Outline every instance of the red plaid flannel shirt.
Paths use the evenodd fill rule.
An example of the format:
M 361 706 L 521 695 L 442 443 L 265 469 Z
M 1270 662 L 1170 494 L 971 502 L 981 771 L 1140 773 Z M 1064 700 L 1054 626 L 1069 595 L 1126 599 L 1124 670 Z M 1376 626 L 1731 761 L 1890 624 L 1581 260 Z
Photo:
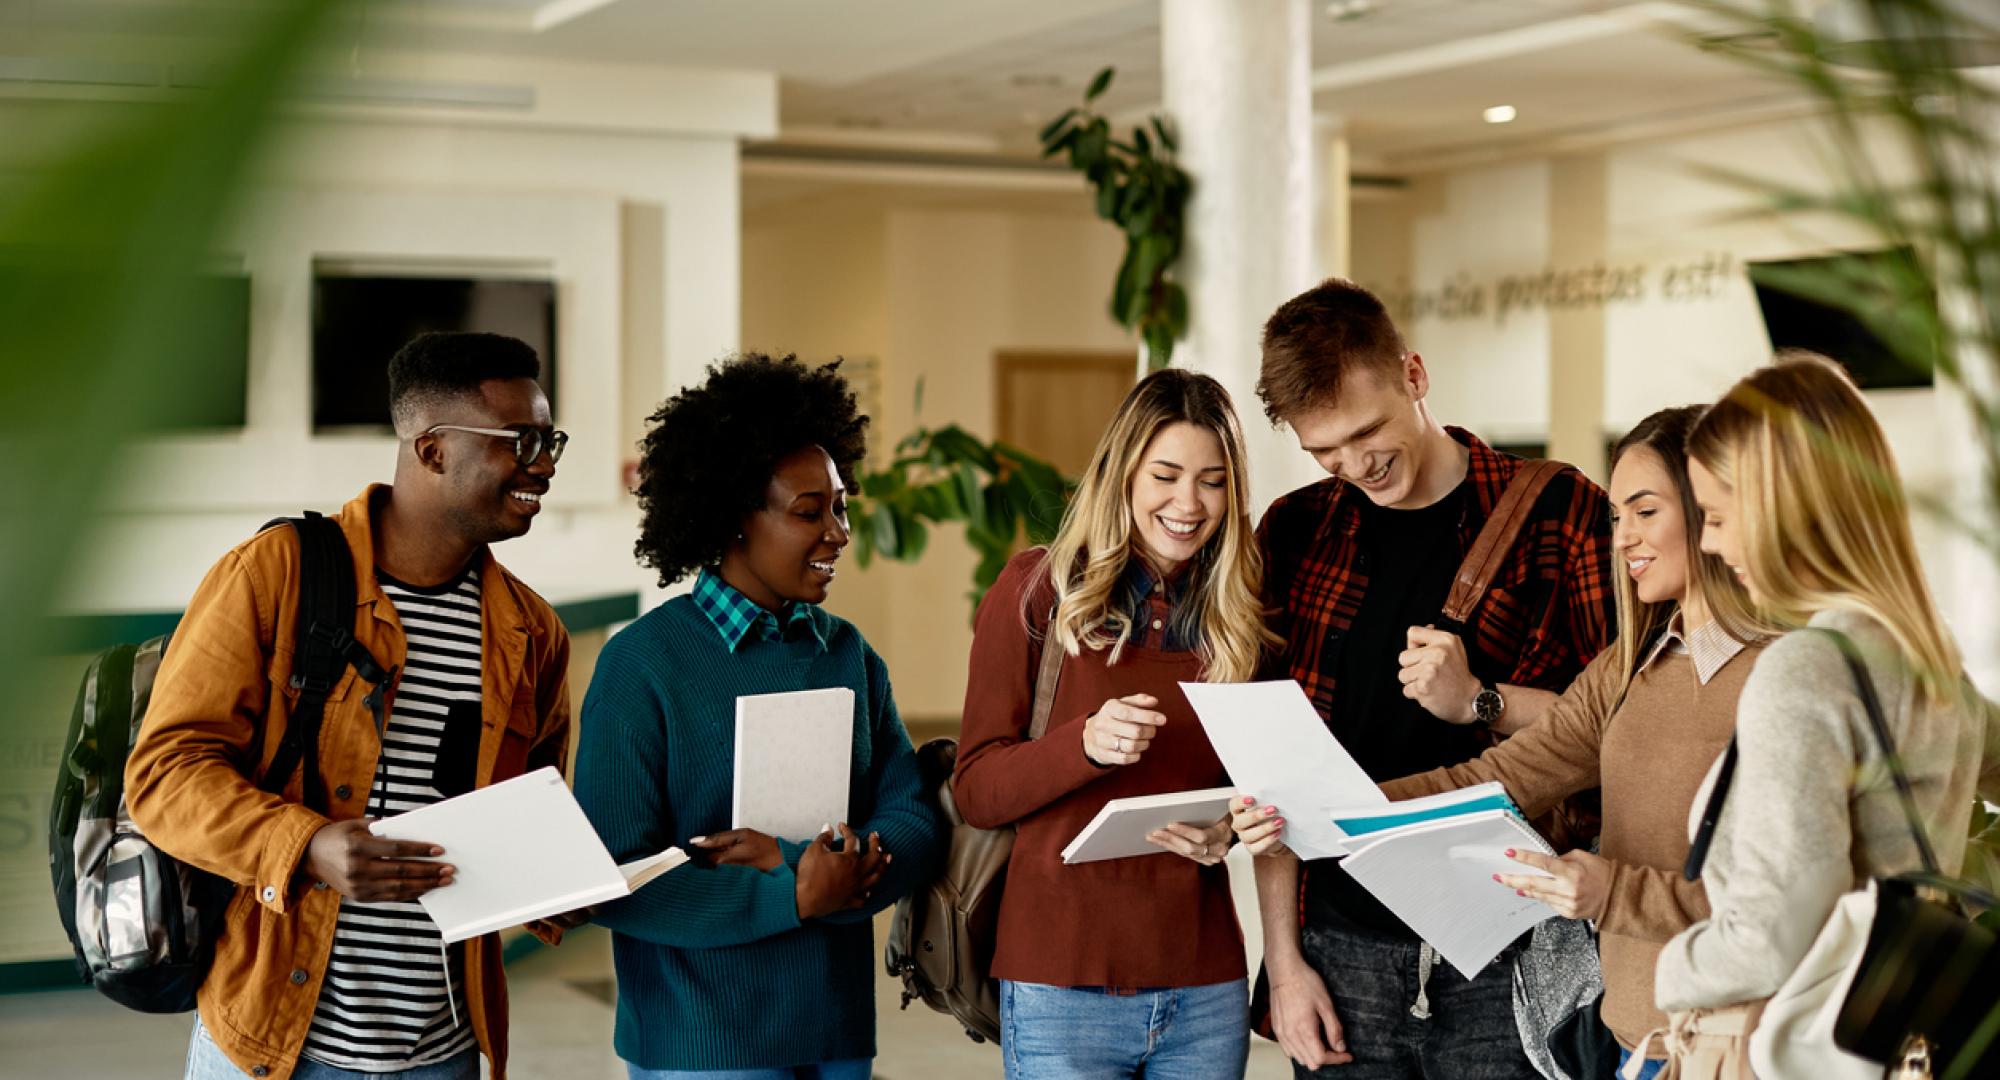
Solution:
M 1566 468 L 1551 481 L 1463 634 L 1472 672 L 1483 680 L 1562 692 L 1615 633 L 1608 498 L 1603 490 L 1573 468 Z M 1360 491 L 1349 492 L 1346 482 L 1331 478 L 1281 496 L 1266 512 L 1256 533 L 1265 562 L 1265 592 L 1272 627 L 1286 642 L 1267 667 L 1266 678 L 1296 678 L 1323 716 L 1331 715 L 1337 651 L 1328 647 L 1349 629 L 1360 608 L 1369 579 L 1357 564 Z M 1465 430 L 1447 427 L 1451 436 L 1468 448 L 1472 498 L 1458 528 L 1458 557 L 1462 559 L 1523 460 L 1494 450 Z

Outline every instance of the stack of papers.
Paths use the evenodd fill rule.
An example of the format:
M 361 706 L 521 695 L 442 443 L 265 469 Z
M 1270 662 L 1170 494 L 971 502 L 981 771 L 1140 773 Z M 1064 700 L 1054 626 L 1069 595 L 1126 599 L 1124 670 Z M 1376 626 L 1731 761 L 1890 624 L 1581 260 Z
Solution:
M 1286 820 L 1283 842 L 1304 860 L 1334 857 L 1347 853 L 1343 835 L 1332 825 L 1329 813 L 1335 807 L 1389 805 L 1380 790 L 1326 728 L 1325 723 L 1295 680 L 1237 684 L 1180 683 L 1216 752 L 1239 791 L 1255 797 L 1260 804 L 1277 806 Z
M 444 849 L 442 860 L 456 869 L 453 884 L 424 893 L 418 901 L 438 926 L 447 944 L 549 916 L 623 897 L 689 859 L 678 847 L 622 865 L 615 863 L 556 769 L 546 768 L 374 823 L 370 832 L 381 837 L 432 843 Z
M 1555 853 L 1523 818 L 1500 784 L 1488 783 L 1439 795 L 1389 804 L 1335 809 L 1330 818 L 1352 852 L 1341 864 L 1347 873 L 1423 938 L 1461 973 L 1472 978 L 1510 943 L 1555 912 L 1544 903 L 1520 896 L 1493 880 L 1493 874 L 1541 874 L 1504 854 L 1508 849 Z
M 1147 834 L 1173 823 L 1191 823 L 1206 828 L 1224 816 L 1235 789 L 1223 787 L 1110 800 L 1061 853 L 1065 865 L 1171 852 L 1146 840 Z

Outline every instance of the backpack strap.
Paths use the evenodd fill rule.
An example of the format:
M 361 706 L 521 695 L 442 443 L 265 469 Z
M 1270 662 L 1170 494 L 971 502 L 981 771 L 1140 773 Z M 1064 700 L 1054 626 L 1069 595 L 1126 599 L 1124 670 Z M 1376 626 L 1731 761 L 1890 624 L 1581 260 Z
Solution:
M 372 710 L 381 708 L 381 695 L 391 676 L 352 635 L 356 604 L 352 555 L 339 525 L 315 512 L 307 511 L 303 517 L 277 520 L 293 528 L 300 545 L 300 593 L 295 651 L 289 685 L 300 693 L 261 787 L 268 792 L 281 791 L 295 769 L 301 770 L 305 805 L 318 813 L 327 813 L 328 803 L 318 757 L 320 734 L 328 697 L 349 665 L 375 688 L 367 700 Z
M 1523 463 L 1513 476 L 1457 571 L 1443 609 L 1444 618 L 1459 627 L 1464 627 L 1490 587 L 1522 531 L 1540 494 L 1565 466 L 1557 461 L 1535 459 Z
M 1032 741 L 1040 738 L 1048 727 L 1066 650 L 1051 637 L 1056 608 L 1053 604 L 1045 625 L 1038 671 L 1035 683 L 1035 694 L 1027 738 Z

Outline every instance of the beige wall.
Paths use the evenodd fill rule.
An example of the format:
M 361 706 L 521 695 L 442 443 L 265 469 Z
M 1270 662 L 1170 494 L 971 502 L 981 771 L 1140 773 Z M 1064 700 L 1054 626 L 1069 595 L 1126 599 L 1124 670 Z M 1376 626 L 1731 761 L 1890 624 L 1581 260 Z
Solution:
M 870 444 L 885 450 L 920 423 L 933 428 L 955 423 L 990 439 L 995 419 L 993 356 L 1009 349 L 1121 349 L 1132 345 L 1104 309 L 1122 250 L 1117 230 L 1089 215 L 1081 196 L 937 206 L 870 189 L 815 199 L 807 205 L 746 210 L 743 247 L 744 347 L 814 356 L 875 356 L 881 386 Z M 856 623 L 889 664 L 899 706 L 914 721 L 956 720 L 961 707 L 972 611 L 966 598 L 976 560 L 957 526 L 936 529 L 921 562 L 846 569 L 827 606 Z M 915 401 L 920 379 L 924 392 L 920 414 Z

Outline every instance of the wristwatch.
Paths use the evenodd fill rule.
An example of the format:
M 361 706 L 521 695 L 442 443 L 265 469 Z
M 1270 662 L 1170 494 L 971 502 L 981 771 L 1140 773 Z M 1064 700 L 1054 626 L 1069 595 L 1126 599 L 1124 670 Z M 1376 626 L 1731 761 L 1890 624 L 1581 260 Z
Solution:
M 1475 696 L 1472 703 L 1475 722 L 1490 726 L 1495 723 L 1503 716 L 1506 706 L 1505 699 L 1493 684 L 1482 684 L 1482 688 Z

